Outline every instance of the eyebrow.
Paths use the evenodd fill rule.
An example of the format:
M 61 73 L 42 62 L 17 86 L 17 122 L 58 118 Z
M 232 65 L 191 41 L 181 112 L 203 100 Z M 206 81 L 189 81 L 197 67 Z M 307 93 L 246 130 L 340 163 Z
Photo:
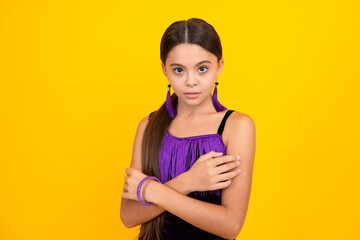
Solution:
M 200 64 L 207 63 L 212 63 L 210 61 L 204 60 L 206 61 L 202 61 L 196 64 L 195 66 L 202 65 Z M 169 65 L 171 66 L 169 67 L 177 65 L 177 66 L 186 67 L 178 63 L 173 63 Z

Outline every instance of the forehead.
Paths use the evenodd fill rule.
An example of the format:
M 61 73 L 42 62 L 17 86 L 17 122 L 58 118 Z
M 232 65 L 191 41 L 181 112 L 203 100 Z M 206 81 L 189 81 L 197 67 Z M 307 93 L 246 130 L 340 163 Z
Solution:
M 216 56 L 202 47 L 196 44 L 183 43 L 178 45 L 171 50 L 168 54 L 167 60 L 167 64 L 175 63 L 186 64 L 195 64 L 199 62 L 204 60 L 208 60 L 212 62 L 216 62 Z

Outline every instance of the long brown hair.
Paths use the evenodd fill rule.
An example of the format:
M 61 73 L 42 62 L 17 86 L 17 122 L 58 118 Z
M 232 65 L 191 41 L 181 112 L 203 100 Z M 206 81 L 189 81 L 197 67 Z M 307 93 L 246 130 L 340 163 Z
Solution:
M 204 20 L 196 18 L 190 18 L 189 20 L 177 21 L 171 24 L 166 30 L 162 37 L 160 47 L 160 57 L 163 64 L 165 65 L 168 54 L 175 46 L 184 43 L 190 43 L 199 45 L 216 56 L 219 62 L 222 57 L 222 49 L 220 39 L 214 28 Z M 165 102 L 151 117 L 145 130 L 142 145 L 142 170 L 144 174 L 160 178 L 159 159 L 159 155 L 162 141 L 166 131 L 172 120 L 169 115 L 166 109 L 166 104 Z M 160 240 L 163 227 L 164 224 L 165 212 L 145 223 L 141 225 L 139 237 L 144 240 Z M 177 105 L 178 99 L 177 95 L 173 92 L 171 99 L 173 105 L 177 110 Z

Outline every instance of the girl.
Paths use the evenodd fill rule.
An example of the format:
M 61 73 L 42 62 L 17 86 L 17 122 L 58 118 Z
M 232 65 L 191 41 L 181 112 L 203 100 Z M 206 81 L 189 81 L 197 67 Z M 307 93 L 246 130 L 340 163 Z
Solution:
M 168 240 L 172 239 L 195 240 L 235 239 L 243 226 L 249 202 L 255 151 L 255 126 L 251 117 L 243 113 L 229 110 L 220 104 L 217 99 L 217 82 L 212 96 L 211 92 L 215 81 L 219 76 L 223 67 L 222 49 L 219 36 L 211 25 L 200 19 L 192 18 L 185 21 L 174 22 L 166 30 L 161 41 L 161 62 L 162 69 L 169 82 L 166 102 L 158 109 L 140 121 L 135 138 L 131 166 L 127 168 L 121 204 L 120 218 L 127 228 L 141 224 L 139 240 L 159 239 Z M 170 86 L 173 86 L 174 94 L 170 97 Z

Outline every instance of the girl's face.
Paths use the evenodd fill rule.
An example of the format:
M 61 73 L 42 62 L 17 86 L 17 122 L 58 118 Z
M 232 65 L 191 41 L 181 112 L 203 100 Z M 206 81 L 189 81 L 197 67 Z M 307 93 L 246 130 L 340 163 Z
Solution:
M 165 67 L 161 62 L 163 72 L 170 82 L 171 86 L 181 102 L 191 105 L 197 105 L 206 99 L 211 97 L 212 89 L 214 88 L 215 80 L 221 73 L 224 61 L 222 58 L 219 63 L 218 63 L 215 55 L 196 44 L 183 43 L 176 46 L 168 53 Z M 196 92 L 200 94 L 194 95 L 187 95 L 188 92 Z

